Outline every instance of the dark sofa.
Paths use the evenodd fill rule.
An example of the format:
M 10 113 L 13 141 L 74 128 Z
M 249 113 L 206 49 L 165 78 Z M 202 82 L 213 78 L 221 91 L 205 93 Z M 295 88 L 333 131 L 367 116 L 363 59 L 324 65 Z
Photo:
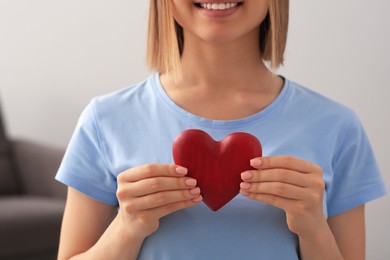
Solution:
M 57 254 L 61 222 L 65 203 L 66 187 L 55 181 L 54 177 L 58 168 L 64 152 L 63 149 L 49 147 L 28 141 L 18 140 L 9 140 L 6 135 L 0 109 L 0 259 L 40 260 L 55 259 Z

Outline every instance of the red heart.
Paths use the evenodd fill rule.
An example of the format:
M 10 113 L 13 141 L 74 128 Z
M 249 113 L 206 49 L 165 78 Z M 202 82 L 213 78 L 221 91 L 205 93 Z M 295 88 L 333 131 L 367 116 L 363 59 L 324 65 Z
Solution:
M 211 138 L 208 134 L 203 131 L 195 129 L 190 129 L 179 134 L 176 138 L 173 144 L 173 155 L 175 164 L 188 168 L 188 176 L 196 179 L 202 194 L 204 203 L 215 212 L 222 207 L 235 197 L 239 193 L 241 180 L 241 173 L 247 170 L 253 169 L 250 165 L 250 160 L 256 157 L 262 157 L 262 148 L 258 139 L 251 134 L 240 132 L 232 133 L 219 142 Z

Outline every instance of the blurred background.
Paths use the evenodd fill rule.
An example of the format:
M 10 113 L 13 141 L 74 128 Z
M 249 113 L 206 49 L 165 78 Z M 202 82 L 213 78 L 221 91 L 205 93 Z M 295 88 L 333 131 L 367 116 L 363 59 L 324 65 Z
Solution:
M 92 97 L 113 91 L 141 81 L 151 72 L 146 68 L 145 59 L 148 1 L 68 0 L 0 0 L 0 98 L 9 135 L 13 138 L 22 138 L 60 147 L 66 147 L 81 111 Z M 285 65 L 279 73 L 352 108 L 357 112 L 370 138 L 388 189 L 390 188 L 390 161 L 386 156 L 390 154 L 390 85 L 388 80 L 390 55 L 390 31 L 388 27 L 390 23 L 390 0 L 351 0 L 337 1 L 295 0 L 290 2 L 291 8 L 289 37 Z M 380 260 L 390 259 L 390 198 L 386 196 L 367 205 L 367 259 Z

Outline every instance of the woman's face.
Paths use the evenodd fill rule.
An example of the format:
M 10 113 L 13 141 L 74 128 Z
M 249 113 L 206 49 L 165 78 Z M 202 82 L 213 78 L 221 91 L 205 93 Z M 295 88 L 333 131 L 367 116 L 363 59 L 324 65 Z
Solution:
M 185 42 L 192 39 L 200 40 L 211 43 L 219 43 L 230 42 L 242 39 L 249 39 L 246 37 L 258 37 L 258 28 L 267 15 L 270 0 L 171 0 L 173 4 L 173 14 L 177 22 L 183 27 L 185 38 Z

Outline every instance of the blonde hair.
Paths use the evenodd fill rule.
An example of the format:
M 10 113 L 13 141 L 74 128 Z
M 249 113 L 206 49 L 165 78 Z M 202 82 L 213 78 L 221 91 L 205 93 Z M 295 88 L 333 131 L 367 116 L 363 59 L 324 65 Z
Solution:
M 174 20 L 172 12 L 172 4 L 171 0 L 150 0 L 148 35 L 147 58 L 147 63 L 150 68 L 160 73 L 170 73 L 175 80 L 181 79 L 181 72 L 180 59 L 184 43 L 183 28 Z M 265 19 L 259 27 L 260 35 L 259 47 L 263 60 L 269 63 L 272 70 L 275 71 L 279 66 L 283 64 L 284 59 L 284 55 L 287 39 L 289 12 L 289 0 L 270 0 L 270 4 L 268 13 Z

